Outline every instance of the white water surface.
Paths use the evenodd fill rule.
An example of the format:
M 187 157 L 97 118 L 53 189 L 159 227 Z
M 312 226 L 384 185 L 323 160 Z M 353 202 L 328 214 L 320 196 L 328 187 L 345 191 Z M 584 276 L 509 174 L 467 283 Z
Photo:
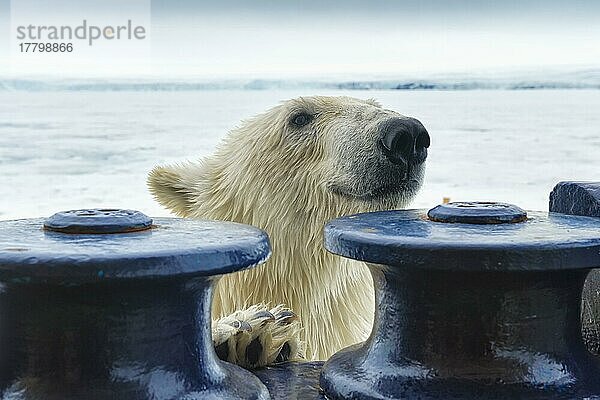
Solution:
M 155 164 L 197 159 L 211 153 L 221 138 L 240 121 L 284 100 L 301 95 L 346 95 L 379 100 L 386 107 L 420 119 L 430 132 L 432 139 L 425 185 L 413 207 L 432 207 L 448 196 L 453 200 L 489 200 L 510 202 L 528 209 L 546 210 L 550 189 L 560 180 L 600 180 L 600 90 L 554 90 L 384 91 L 334 90 L 310 88 L 280 90 L 97 91 L 0 91 L 0 219 L 47 216 L 57 211 L 77 208 L 104 207 L 135 208 L 155 217 L 169 214 L 151 198 L 146 188 L 146 175 Z

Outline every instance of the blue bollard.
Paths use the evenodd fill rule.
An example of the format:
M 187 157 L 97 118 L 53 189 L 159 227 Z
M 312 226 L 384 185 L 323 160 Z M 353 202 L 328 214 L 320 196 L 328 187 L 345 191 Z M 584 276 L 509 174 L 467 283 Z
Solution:
M 549 211 L 573 215 L 596 217 L 600 218 L 600 182 L 559 182 L 550 194 L 550 200 Z M 582 315 L 582 332 L 589 349 L 594 353 L 600 355 L 600 270 L 594 270 L 587 277 L 583 292 Z
M 550 194 L 550 200 L 549 211 L 572 215 L 600 217 L 600 182 L 560 182 L 554 188 Z
M 321 387 L 328 399 L 580 399 L 600 397 L 600 360 L 587 351 L 580 331 L 580 304 L 584 281 L 591 268 L 600 267 L 600 219 L 541 212 L 525 213 L 516 206 L 488 203 L 453 203 L 430 210 L 410 210 L 379 212 L 343 217 L 329 222 L 325 229 L 325 247 L 335 254 L 367 262 L 373 276 L 376 295 L 376 313 L 373 331 L 367 342 L 339 351 L 324 364 L 320 379 Z
M 269 394 L 265 386 L 250 372 L 218 360 L 212 345 L 210 312 L 213 286 L 220 275 L 252 267 L 265 261 L 271 253 L 267 235 L 259 229 L 237 223 L 161 218 L 153 220 L 138 212 L 127 210 L 78 210 L 55 215 L 47 220 L 33 219 L 0 222 L 0 390 L 4 399 L 35 399 L 54 400 L 91 399 L 156 400 L 179 399 L 269 399 Z

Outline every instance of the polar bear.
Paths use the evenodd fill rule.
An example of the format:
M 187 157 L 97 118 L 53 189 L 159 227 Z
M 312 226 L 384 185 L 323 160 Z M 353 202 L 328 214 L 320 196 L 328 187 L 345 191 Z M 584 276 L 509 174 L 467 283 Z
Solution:
M 157 167 L 149 174 L 149 189 L 160 203 L 181 217 L 235 221 L 260 227 L 269 234 L 273 253 L 267 264 L 250 270 L 224 276 L 216 286 L 213 303 L 213 316 L 220 317 L 213 325 L 213 336 L 219 357 L 246 367 L 254 367 L 301 356 L 311 360 L 324 360 L 340 349 L 366 339 L 370 332 L 375 311 L 372 278 L 365 264 L 331 255 L 323 247 L 323 225 L 331 219 L 353 213 L 402 208 L 413 198 L 422 184 L 430 136 L 420 121 L 384 108 L 374 100 L 361 100 L 349 97 L 314 96 L 292 99 L 246 121 L 226 137 L 213 155 L 199 162 Z M 265 305 L 277 306 L 269 310 Z

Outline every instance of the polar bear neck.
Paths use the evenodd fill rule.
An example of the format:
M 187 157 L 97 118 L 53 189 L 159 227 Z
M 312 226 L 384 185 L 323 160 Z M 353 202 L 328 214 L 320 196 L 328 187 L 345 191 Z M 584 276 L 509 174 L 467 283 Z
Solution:
M 266 303 L 272 306 L 284 304 L 292 309 L 301 318 L 303 329 L 302 338 L 306 343 L 306 354 L 309 359 L 326 359 L 336 351 L 342 348 L 366 339 L 370 331 L 374 310 L 372 277 L 364 264 L 334 256 L 325 252 L 319 239 L 302 240 L 310 235 L 298 225 L 288 228 L 296 233 L 292 236 L 281 229 L 266 229 L 270 236 L 273 249 L 272 257 L 265 265 L 246 271 L 231 275 L 224 276 L 217 286 L 213 303 L 213 312 L 215 316 L 227 315 L 239 309 L 260 303 Z

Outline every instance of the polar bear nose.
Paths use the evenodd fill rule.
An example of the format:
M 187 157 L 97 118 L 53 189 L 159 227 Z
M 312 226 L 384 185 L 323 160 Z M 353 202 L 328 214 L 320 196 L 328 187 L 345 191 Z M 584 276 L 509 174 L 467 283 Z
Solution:
M 427 157 L 427 149 L 430 145 L 430 137 L 426 129 L 417 119 L 411 118 L 393 118 L 385 122 L 380 129 L 382 135 L 380 141 L 383 152 L 388 159 L 396 164 L 414 164 L 424 162 Z

